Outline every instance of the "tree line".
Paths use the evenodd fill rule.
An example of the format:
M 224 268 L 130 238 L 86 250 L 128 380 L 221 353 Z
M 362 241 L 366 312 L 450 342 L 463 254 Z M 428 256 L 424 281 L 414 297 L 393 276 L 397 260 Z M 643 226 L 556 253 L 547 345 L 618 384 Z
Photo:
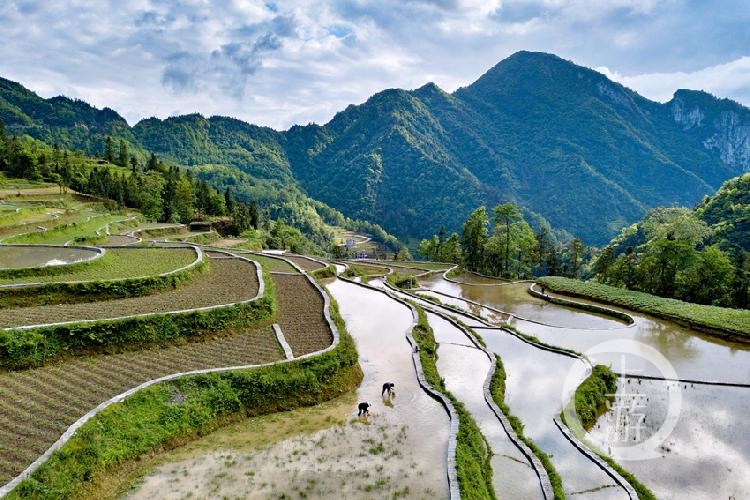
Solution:
M 592 273 L 598 281 L 608 284 L 690 302 L 740 308 L 747 308 L 750 304 L 750 253 L 744 249 L 727 241 L 719 243 L 712 238 L 716 230 L 699 218 L 693 210 L 682 208 L 653 209 L 641 222 L 623 230 L 622 234 L 602 250 L 592 264 Z
M 120 140 L 117 154 L 111 137 L 105 138 L 103 158 L 93 159 L 36 141 L 23 141 L 16 136 L 7 136 L 4 125 L 0 119 L 0 170 L 11 177 L 58 184 L 62 193 L 70 190 L 102 198 L 109 209 L 126 208 L 138 209 L 147 219 L 160 222 L 187 223 L 198 220 L 213 220 L 218 231 L 226 235 L 238 235 L 250 229 L 259 228 L 261 216 L 255 201 L 248 202 L 236 200 L 231 188 L 227 187 L 224 193 L 219 193 L 204 180 L 195 178 L 178 167 L 165 164 L 153 153 L 142 166 L 135 155 L 128 155 L 127 144 Z
M 490 215 L 486 207 L 482 206 L 473 211 L 463 224 L 461 232 L 447 235 L 444 225 L 431 239 L 422 240 L 419 246 L 419 255 L 428 260 L 457 263 L 472 271 L 512 279 L 519 279 L 542 275 L 559 275 L 579 277 L 582 273 L 591 253 L 580 239 L 574 238 L 564 245 L 558 242 L 547 223 L 540 223 L 538 230 L 534 231 L 525 219 L 519 208 L 512 201 L 494 207 Z

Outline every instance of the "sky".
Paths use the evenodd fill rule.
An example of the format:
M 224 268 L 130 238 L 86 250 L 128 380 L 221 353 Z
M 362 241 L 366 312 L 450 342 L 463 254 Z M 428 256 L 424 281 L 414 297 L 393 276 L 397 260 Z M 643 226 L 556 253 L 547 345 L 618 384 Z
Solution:
M 294 124 L 325 123 L 348 105 L 361 103 L 374 93 L 387 88 L 417 88 L 430 81 L 449 91 L 468 85 L 501 60 L 519 50 L 547 51 L 597 70 L 652 99 L 667 102 L 677 88 L 700 89 L 750 105 L 750 2 L 743 0 L 697 1 L 663 0 L 298 0 L 216 0 L 1 0 L 0 5 L 0 76 L 19 82 L 44 97 L 64 95 L 115 109 L 132 125 L 142 118 L 194 113 L 230 116 L 283 130 Z

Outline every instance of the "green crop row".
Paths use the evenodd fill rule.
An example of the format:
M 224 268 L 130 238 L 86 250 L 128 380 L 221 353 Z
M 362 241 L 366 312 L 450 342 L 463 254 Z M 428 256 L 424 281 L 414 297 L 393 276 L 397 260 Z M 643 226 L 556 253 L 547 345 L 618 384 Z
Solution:
M 557 471 L 549 456 L 533 441 L 524 434 L 524 425 L 520 420 L 512 414 L 509 407 L 505 402 L 506 382 L 506 373 L 501 358 L 495 354 L 496 364 L 496 368 L 491 381 L 490 390 L 494 401 L 498 406 L 507 418 L 516 434 L 532 451 L 539 459 L 547 472 L 553 488 L 554 496 L 555 500 L 561 500 L 565 498 L 562 478 Z
M 170 343 L 215 332 L 231 326 L 244 326 L 273 318 L 276 310 L 275 300 L 269 274 L 264 269 L 263 278 L 267 286 L 263 297 L 249 303 L 174 314 L 159 314 L 121 319 L 69 324 L 36 328 L 4 330 L 0 331 L 0 369 L 19 369 L 43 365 L 65 354 L 78 354 L 93 351 L 118 351 Z
M 201 260 L 196 265 L 170 274 L 138 277 L 113 280 L 106 280 L 75 282 L 55 282 L 26 287 L 0 288 L 0 308 L 13 307 L 24 307 L 53 304 L 70 304 L 84 302 L 100 301 L 148 295 L 170 288 L 176 288 L 206 269 L 207 265 L 205 260 Z M 139 251 L 143 253 L 151 253 L 147 251 Z
M 560 277 L 544 277 L 537 280 L 539 284 L 552 291 L 614 305 L 673 321 L 682 325 L 717 336 L 730 337 L 735 340 L 750 342 L 750 310 L 735 309 L 689 303 L 673 299 L 659 297 L 645 293 L 623 289 L 593 282 L 585 282 L 573 279 Z
M 459 400 L 445 388 L 444 382 L 437 369 L 437 346 L 432 329 L 422 308 L 413 303 L 417 310 L 419 317 L 417 325 L 413 329 L 412 334 L 419 347 L 419 353 L 422 366 L 427 382 L 436 390 L 447 396 L 455 408 L 459 418 L 459 428 L 457 436 L 456 455 L 456 466 L 460 492 L 463 499 L 492 499 L 496 498 L 492 481 L 491 450 L 474 419 Z
M 122 467 L 152 453 L 172 448 L 184 442 L 207 434 L 232 420 L 314 405 L 332 399 L 357 387 L 362 377 L 354 341 L 347 333 L 336 304 L 332 300 L 331 315 L 340 332 L 340 344 L 321 355 L 270 366 L 186 377 L 155 385 L 141 390 L 121 403 L 110 406 L 85 423 L 69 441 L 8 495 L 9 499 L 32 498 L 85 498 L 87 490 L 105 478 L 115 474 Z M 175 393 L 182 394 L 184 401 L 179 403 L 171 401 Z

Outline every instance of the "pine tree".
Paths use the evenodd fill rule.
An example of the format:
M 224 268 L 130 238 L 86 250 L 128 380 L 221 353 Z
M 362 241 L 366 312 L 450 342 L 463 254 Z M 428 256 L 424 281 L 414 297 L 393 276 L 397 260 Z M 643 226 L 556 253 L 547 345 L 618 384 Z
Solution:
M 107 135 L 105 142 L 105 157 L 106 161 L 110 163 L 114 163 L 114 157 L 113 142 L 111 137 Z
M 259 222 L 259 214 L 257 205 L 256 201 L 252 200 L 250 204 L 249 209 L 249 213 L 250 225 L 257 230 Z
M 152 151 L 149 159 L 147 165 L 146 171 L 154 171 L 158 170 L 158 160 L 156 156 Z
M 235 202 L 233 193 L 230 187 L 227 187 L 224 194 L 226 208 L 228 213 L 231 214 L 234 210 L 235 206 Z
M 139 164 L 137 159 L 133 154 L 130 158 L 131 169 L 133 174 L 137 173 L 139 169 Z
M 129 157 L 127 149 L 127 145 L 124 140 L 120 140 L 119 147 L 119 159 L 118 164 L 122 167 L 127 167 L 129 162 Z

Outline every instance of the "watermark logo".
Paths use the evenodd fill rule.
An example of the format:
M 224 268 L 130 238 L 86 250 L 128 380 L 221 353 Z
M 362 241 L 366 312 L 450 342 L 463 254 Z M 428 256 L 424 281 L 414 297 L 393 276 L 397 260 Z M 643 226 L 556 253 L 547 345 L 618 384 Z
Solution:
M 620 383 L 617 391 L 607 395 L 606 410 L 598 421 L 600 429 L 596 432 L 588 432 L 583 426 L 576 411 L 574 393 L 587 374 L 582 364 L 577 362 L 567 375 L 563 389 L 563 415 L 565 422 L 573 434 L 590 447 L 606 454 L 618 461 L 643 460 L 662 457 L 663 453 L 659 451 L 674 429 L 679 418 L 682 402 L 682 394 L 679 383 L 667 381 L 667 396 L 666 415 L 658 429 L 652 432 L 645 424 L 649 412 L 650 396 L 637 384 L 622 383 L 628 375 L 637 375 L 642 371 L 628 367 L 643 364 L 634 362 L 637 358 L 653 365 L 662 378 L 674 381 L 678 379 L 674 368 L 662 354 L 651 346 L 632 340 L 612 340 L 598 344 L 583 353 L 596 366 L 598 358 L 606 358 L 611 369 L 619 375 Z M 652 417 L 648 423 L 653 426 Z

